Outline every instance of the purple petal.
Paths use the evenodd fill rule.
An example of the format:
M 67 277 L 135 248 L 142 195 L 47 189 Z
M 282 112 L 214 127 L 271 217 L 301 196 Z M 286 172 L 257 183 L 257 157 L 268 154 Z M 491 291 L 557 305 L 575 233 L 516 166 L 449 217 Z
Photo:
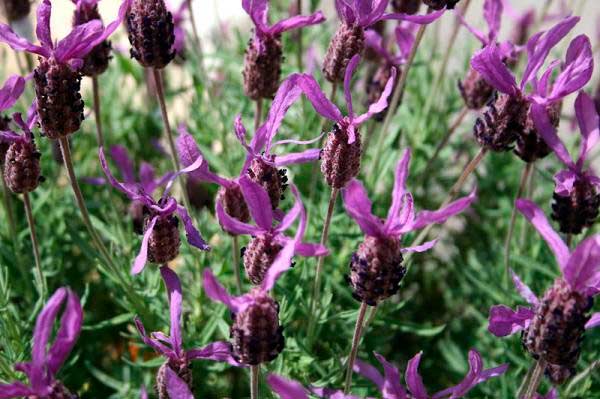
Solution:
M 586 35 L 580 35 L 571 42 L 567 52 L 566 63 L 562 71 L 558 76 L 555 82 L 550 96 L 548 101 L 557 101 L 578 90 L 585 86 L 591 79 L 593 70 L 593 60 L 591 44 Z
M 237 114 L 234 120 L 234 130 L 236 137 L 249 154 L 254 154 L 254 152 L 248 145 L 246 139 L 247 132 L 245 127 L 243 124 L 242 119 L 240 114 Z M 255 137 L 254 135 L 253 141 L 258 140 L 257 136 L 258 136 L 260 131 L 264 136 L 264 129 L 259 129 L 259 131 L 255 133 Z
M 139 170 L 139 183 L 143 191 L 149 195 L 153 195 L 152 194 L 158 186 L 155 174 L 155 171 L 153 166 L 146 162 L 141 162 Z M 168 178 L 164 180 L 168 182 Z
M 127 150 L 124 146 L 118 145 L 114 145 L 110 147 L 110 154 L 112 159 L 115 163 L 120 171 L 122 176 L 125 183 L 135 183 L 135 175 L 133 163 L 128 154 Z
M 526 284 L 522 282 L 518 275 L 511 270 L 510 271 L 514 286 L 521 297 L 534 307 L 538 305 L 539 301 L 537 297 L 533 292 Z
M 298 193 L 297 188 L 292 184 L 291 188 L 295 198 L 294 204 L 292 208 L 286 213 L 281 221 L 274 231 L 282 233 L 286 230 L 291 227 L 300 214 L 303 213 L 303 205 Z
M 429 396 L 418 371 L 419 366 L 422 352 L 419 353 L 409 360 L 406 371 L 405 376 L 405 380 L 408 388 L 412 395 L 417 399 L 428 399 Z
M 315 13 L 308 16 L 296 16 L 286 19 L 280 21 L 273 25 L 269 30 L 270 34 L 276 35 L 293 29 L 305 27 L 322 23 L 326 19 L 322 12 L 320 11 Z
M 309 149 L 302 152 L 293 153 L 289 153 L 285 155 L 277 155 L 274 162 L 276 167 L 281 167 L 290 165 L 295 164 L 300 164 L 312 162 L 317 161 L 320 157 L 321 149 L 316 148 L 314 149 Z
M 378 218 L 371 213 L 372 204 L 367 195 L 366 190 L 360 181 L 353 179 L 342 191 L 342 195 L 344 206 L 348 214 L 356 221 L 360 228 L 366 235 L 375 236 L 383 236 L 384 234 L 382 224 Z
M 102 147 L 99 147 L 98 152 L 101 166 L 108 180 L 111 185 L 124 193 L 132 200 L 139 199 L 140 196 L 134 191 L 129 188 L 116 180 L 110 171 Z
M 501 92 L 510 95 L 515 95 L 518 90 L 515 78 L 503 62 L 498 47 L 494 44 L 490 44 L 474 54 L 471 60 L 471 66 L 491 85 Z
M 344 22 L 349 25 L 356 21 L 357 17 L 352 6 L 348 4 L 346 0 L 335 0 L 335 4 L 337 12 L 340 18 Z
M 271 203 L 268 194 L 262 186 L 254 182 L 245 175 L 238 180 L 243 194 L 253 219 L 260 228 L 269 231 L 272 227 L 273 219 L 273 215 Z
M 254 235 L 258 233 L 262 230 L 254 226 L 240 221 L 228 215 L 225 211 L 221 202 L 219 200 L 216 205 L 217 218 L 222 228 L 229 233 L 235 235 Z
M 595 312 L 597 313 L 593 313 L 591 317 L 585 325 L 585 328 L 588 329 L 594 328 L 600 325 L 600 312 Z
M 63 39 L 59 41 L 54 52 L 54 55 L 57 60 L 61 62 L 66 62 L 71 59 L 83 57 L 93 49 L 96 40 L 101 37 L 103 30 L 102 22 L 100 20 L 96 19 L 81 25 L 75 26 L 71 32 Z
M 585 92 L 581 91 L 575 101 L 575 111 L 582 137 L 581 148 L 577 164 L 580 170 L 583 166 L 583 163 L 592 149 L 598 142 L 600 139 L 600 119 L 595 107 L 594 102 Z
M 514 311 L 510 308 L 504 305 L 497 305 L 490 308 L 488 330 L 497 337 L 502 337 L 511 335 L 526 328 L 534 316 L 534 313 L 531 309 L 522 307 L 517 307 L 517 311 Z
M 74 346 L 79 336 L 81 330 L 83 318 L 83 312 L 80 301 L 77 295 L 69 289 L 67 289 L 67 299 L 65 308 L 55 340 L 48 353 L 47 361 L 48 369 L 51 374 L 55 375 L 63 364 Z
M 51 36 L 50 20 L 51 16 L 51 4 L 49 0 L 43 0 L 39 5 L 37 9 L 37 18 L 36 35 L 42 46 L 48 49 L 53 49 L 53 44 Z
M 18 75 L 12 75 L 5 83 L 0 90 L 0 111 L 3 111 L 13 106 L 23 93 L 25 86 L 25 79 Z
M 22 383 L 20 382 L 14 382 L 9 384 L 0 384 L 0 399 L 8 399 L 20 397 L 26 397 L 30 395 L 36 395 L 36 392 Z
M 270 291 L 274 286 L 279 277 L 285 272 L 291 268 L 292 258 L 295 252 L 296 242 L 295 240 L 288 240 L 281 250 L 280 250 L 272 264 L 269 268 L 261 284 L 261 289 L 264 291 Z
M 142 385 L 140 389 L 140 399 L 148 399 L 148 394 L 146 389 L 144 385 Z
M 587 238 L 576 247 L 563 270 L 564 279 L 568 282 L 572 289 L 585 294 L 586 289 L 596 287 L 600 281 L 600 234 Z
M 503 9 L 503 5 L 501 0 L 485 0 L 484 5 L 483 14 L 489 28 L 489 34 L 488 36 L 489 42 L 493 42 L 495 39 L 500 29 Z
M 278 395 L 282 399 L 307 399 L 309 398 L 307 390 L 299 383 L 295 381 L 284 378 L 275 374 L 268 374 L 267 381 L 272 391 Z
M 194 397 L 186 383 L 172 370 L 170 366 L 167 366 L 165 375 L 166 383 L 166 387 L 168 394 L 170 398 L 185 399 L 194 399 Z
M 359 359 L 356 359 L 353 369 L 353 371 L 370 380 L 376 385 L 379 390 L 382 390 L 384 382 L 384 378 L 378 370 L 374 366 Z
M 198 230 L 195 227 L 192 220 L 187 211 L 183 206 L 179 205 L 177 207 L 177 212 L 180 218 L 183 222 L 187 240 L 189 244 L 201 250 L 205 251 L 209 251 L 210 247 L 202 237 Z
M 451 203 L 446 206 L 435 211 L 424 211 L 418 212 L 412 224 L 407 224 L 402 230 L 403 233 L 420 229 L 431 224 L 437 224 L 445 222 L 449 218 L 463 211 L 471 205 L 476 199 L 476 193 L 475 190 L 466 197 L 457 200 Z
M 151 220 L 145 232 L 144 233 L 139 253 L 136 257 L 133 265 L 132 266 L 131 273 L 134 275 L 139 274 L 144 268 L 147 260 L 147 256 L 149 240 L 155 225 L 158 219 L 158 216 L 154 216 Z
M 138 331 L 143 342 L 147 345 L 153 348 L 157 353 L 161 354 L 170 358 L 175 358 L 173 351 L 170 348 L 163 344 L 158 340 L 147 336 L 144 326 L 140 319 L 137 316 L 134 320 L 134 323 Z
M 243 9 L 247 12 L 258 29 L 262 32 L 267 32 L 268 30 L 267 24 L 268 2 L 267 0 L 242 0 L 242 5 Z
M 396 80 L 396 76 L 397 72 L 396 68 L 392 67 L 391 74 L 390 78 L 389 78 L 379 99 L 374 103 L 370 105 L 367 112 L 355 118 L 352 122 L 356 125 L 361 124 L 370 118 L 374 115 L 379 113 L 386 109 L 388 105 L 388 99 L 394 87 Z
M 225 362 L 237 367 L 242 367 L 242 365 L 233 359 L 231 352 L 231 344 L 227 342 L 218 341 L 209 344 L 202 348 L 189 350 L 185 353 L 188 360 L 204 359 Z
M 217 280 L 210 269 L 206 268 L 203 273 L 203 285 L 206 295 L 211 299 L 225 304 L 232 312 L 237 313 L 244 310 L 252 300 L 246 296 L 236 297 L 230 296 L 226 290 Z
M 392 54 L 386 49 L 383 39 L 379 33 L 372 29 L 368 29 L 370 30 L 365 31 L 365 42 L 367 47 L 375 51 L 378 55 L 392 65 L 394 62 L 394 58 Z
M 478 379 L 476 380 L 477 384 L 481 383 L 491 378 L 493 378 L 499 376 L 503 374 L 508 370 L 509 366 L 508 364 L 505 364 L 491 368 L 483 370 L 479 375 Z
M 327 256 L 330 252 L 325 246 L 321 244 L 311 243 L 297 242 L 295 246 L 295 253 L 301 256 L 306 257 L 316 257 Z
M 375 353 L 374 355 L 382 365 L 384 369 L 384 380 L 381 386 L 382 395 L 383 399 L 409 399 L 406 391 L 400 382 L 400 374 L 397 368 L 387 361 L 382 355 Z
M 552 250 L 561 269 L 564 270 L 569 260 L 570 254 L 567 246 L 556 232 L 552 228 L 541 209 L 534 203 L 528 200 L 522 199 L 518 199 L 515 204 L 517 208 L 530 222 L 547 243 L 551 250 Z
M 427 251 L 433 247 L 437 242 L 439 240 L 435 239 L 424 243 L 417 246 L 405 247 L 401 248 L 401 253 L 415 252 L 419 253 Z
M 176 273 L 167 266 L 161 266 L 160 271 L 166 287 L 168 291 L 169 304 L 170 308 L 170 342 L 176 355 L 182 355 L 182 341 L 181 326 L 182 304 L 182 290 L 180 281 Z
M 414 201 L 411 193 L 406 192 L 401 198 L 401 204 L 399 213 L 397 217 L 390 223 L 384 227 L 384 231 L 385 231 L 387 235 L 396 236 L 403 234 L 403 231 L 410 231 L 410 226 L 412 226 L 414 221 Z
M 406 21 L 420 25 L 426 25 L 432 23 L 438 19 L 444 14 L 446 10 L 442 9 L 437 11 L 432 12 L 425 15 L 411 15 L 399 13 L 393 13 L 384 15 L 380 20 L 393 20 Z
M 574 168 L 575 166 L 566 148 L 556 133 L 556 128 L 551 123 L 545 106 L 536 103 L 532 103 L 531 108 L 531 116 L 535 124 L 535 127 L 546 143 L 554 152 L 559 159 L 569 168 Z
M 413 31 L 409 26 L 409 28 L 399 25 L 395 30 L 395 34 L 396 42 L 400 50 L 400 53 L 403 59 L 408 59 L 413 46 L 415 41 L 415 36 Z
M 46 58 L 49 58 L 51 55 L 50 49 L 35 45 L 31 43 L 26 39 L 21 37 L 15 33 L 13 31 L 8 25 L 4 24 L 0 24 L 0 42 L 3 42 L 9 45 L 13 50 L 20 51 L 26 51 L 37 54 Z
M 559 172 L 554 176 L 555 188 L 554 192 L 561 196 L 566 197 L 570 196 L 574 189 L 574 183 L 578 180 L 579 176 L 574 172 L 570 170 L 564 170 Z
M 386 223 L 386 228 L 387 228 L 393 225 L 398 217 L 403 205 L 403 197 L 406 191 L 406 182 L 408 175 L 411 156 L 411 151 L 408 147 L 404 152 L 396 167 L 394 185 L 392 193 L 392 203 L 388 212 Z
M 343 116 L 341 112 L 326 96 L 319 85 L 313 77 L 304 73 L 299 80 L 298 83 L 303 92 L 311 103 L 316 111 L 322 116 L 336 122 L 343 120 Z
M 134 0 L 123 0 L 119 8 L 117 18 L 109 24 L 103 31 L 101 35 L 91 44 L 91 48 L 95 47 L 99 44 L 104 41 L 122 24 L 129 9 L 133 1 Z
M 352 120 L 354 117 L 353 105 L 352 101 L 351 84 L 353 75 L 360 61 L 360 55 L 356 54 L 351 59 L 348 63 L 345 71 L 343 87 L 344 89 L 344 95 L 348 110 L 348 114 Z
M 484 46 L 487 45 L 493 42 L 488 40 L 488 38 L 484 33 L 477 29 L 467 22 L 463 15 L 459 12 L 455 12 L 455 14 L 457 18 L 463 26 L 477 38 Z
M 450 393 L 453 397 L 459 398 L 462 397 L 477 384 L 477 379 L 483 368 L 483 362 L 479 353 L 474 350 L 470 350 L 468 355 L 469 371 L 463 380 L 455 386 L 444 390 L 433 395 L 432 399 L 442 398 Z

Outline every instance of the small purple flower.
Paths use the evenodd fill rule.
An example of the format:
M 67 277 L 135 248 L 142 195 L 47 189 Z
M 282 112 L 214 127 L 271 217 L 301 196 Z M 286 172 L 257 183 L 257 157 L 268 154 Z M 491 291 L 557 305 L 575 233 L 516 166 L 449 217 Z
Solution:
M 161 332 L 154 332 L 147 336 L 143 323 L 139 318 L 135 317 L 135 324 L 143 341 L 158 353 L 166 358 L 166 362 L 159 370 L 157 377 L 157 383 L 159 391 L 164 390 L 168 391 L 170 398 L 193 398 L 191 391 L 191 371 L 188 364 L 193 360 L 204 359 L 226 362 L 235 365 L 239 365 L 230 355 L 230 345 L 225 342 L 215 342 L 201 348 L 187 350 L 183 349 L 182 329 L 181 323 L 182 315 L 182 293 L 181 284 L 177 274 L 166 266 L 161 266 L 160 271 L 168 292 L 170 310 L 170 337 Z
M 157 201 L 139 185 L 124 184 L 117 181 L 112 175 L 105 159 L 103 148 L 99 147 L 99 156 L 102 168 L 110 184 L 125 194 L 130 200 L 142 202 L 147 208 L 149 213 L 145 223 L 145 230 L 140 251 L 135 260 L 131 271 L 133 275 L 141 272 L 145 266 L 147 260 L 157 263 L 166 263 L 177 256 L 179 247 L 179 238 L 177 232 L 177 219 L 173 216 L 176 212 L 183 223 L 187 239 L 189 244 L 202 250 L 209 250 L 210 248 L 193 225 L 192 220 L 185 208 L 177 203 L 175 199 L 169 195 L 170 188 L 179 175 L 196 170 L 204 162 L 202 158 L 198 158 L 195 162 L 172 175 L 169 180 L 161 198 Z M 165 239 L 167 242 L 159 242 L 158 239 Z M 153 235 L 156 230 L 157 234 L 158 238 Z
M 29 385 L 18 382 L 6 384 L 0 384 L 0 398 L 4 399 L 22 397 L 68 397 L 68 391 L 56 377 L 59 370 L 66 360 L 78 339 L 82 324 L 83 312 L 79 299 L 75 293 L 68 288 L 59 288 L 50 298 L 37 318 L 33 336 L 33 342 L 30 362 L 16 364 L 15 369 L 26 374 L 29 380 Z M 47 348 L 53 329 L 53 325 L 64 302 L 65 307 L 54 342 Z
M 171 11 L 173 17 L 174 31 L 174 41 L 172 49 L 178 57 L 183 57 L 185 50 L 185 45 L 186 33 L 183 25 L 185 21 L 185 15 L 188 10 L 187 1 L 185 0 L 177 7 L 171 4 L 170 3 L 168 7 Z

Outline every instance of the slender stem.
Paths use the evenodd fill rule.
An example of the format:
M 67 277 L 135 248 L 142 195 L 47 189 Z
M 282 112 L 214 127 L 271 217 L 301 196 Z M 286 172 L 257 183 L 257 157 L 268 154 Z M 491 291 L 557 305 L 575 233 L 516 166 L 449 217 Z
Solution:
M 94 114 L 95 118 L 97 135 L 98 145 L 102 147 L 104 146 L 104 137 L 102 127 L 101 117 L 101 113 L 100 108 L 101 108 L 98 83 L 98 77 L 93 75 L 92 80 L 93 90 L 94 110 Z
M 516 398 L 518 399 L 522 398 L 525 390 L 529 383 L 532 374 L 534 369 L 535 369 L 536 363 L 532 363 L 528 370 L 523 379 L 517 391 L 517 395 Z
M 199 37 L 195 18 L 192 5 L 192 0 L 186 0 L 189 15 L 191 24 L 192 26 L 193 36 L 197 46 L 200 45 L 200 41 Z
M 567 247 L 571 247 L 573 235 L 570 232 L 568 235 L 567 233 L 566 241 Z
M 535 168 L 533 168 L 529 176 L 529 179 L 526 192 L 525 194 L 526 198 L 532 198 L 533 193 L 534 189 L 534 184 Z M 525 241 L 525 234 L 526 234 L 529 223 L 522 223 L 521 226 L 519 242 L 521 246 L 523 246 Z
M 508 283 L 510 282 L 510 251 L 511 243 L 515 225 L 517 212 L 517 209 L 513 201 L 512 210 L 509 227 L 505 241 L 504 250 L 505 275 Z M 530 174 L 533 166 L 533 162 L 528 162 L 523 170 L 518 190 L 515 197 L 515 200 L 521 198 L 526 186 L 527 181 Z
M 45 298 L 47 290 L 46 283 L 43 273 L 41 263 L 41 259 L 39 250 L 39 246 L 36 233 L 35 224 L 29 195 L 26 191 L 23 195 L 23 198 L 26 215 L 30 233 L 31 242 L 33 250 L 36 268 L 36 278 L 38 282 L 40 289 L 40 295 Z
M 260 365 L 253 365 L 250 370 L 251 372 L 251 384 L 250 389 L 251 395 L 251 399 L 258 399 L 259 397 L 259 381 Z
M 263 100 L 264 99 L 260 98 L 256 100 L 255 105 L 255 110 L 254 127 L 254 131 L 257 132 L 261 122 L 262 116 L 262 110 Z
M 352 341 L 352 345 L 347 364 L 346 376 L 345 377 L 344 394 L 348 394 L 350 390 L 351 386 L 353 372 L 353 368 L 357 355 L 359 345 L 362 334 L 364 320 L 367 308 L 366 302 L 361 302 L 357 318 L 353 337 Z
M 321 275 L 325 257 L 322 256 L 318 258 L 316 271 L 310 308 L 311 310 L 309 315 L 308 330 L 308 341 L 310 342 L 314 332 L 315 322 L 315 315 L 318 305 L 321 287 Z M 325 246 L 327 241 L 332 217 L 335 204 L 339 190 L 336 188 L 332 188 L 331 192 L 326 216 L 323 227 L 320 244 Z
M 242 294 L 242 285 L 239 267 L 240 265 L 240 252 L 238 236 L 236 235 L 232 235 L 232 243 L 233 261 L 233 265 L 234 273 L 236 281 L 236 286 L 238 295 Z
M 297 30 L 297 63 L 298 71 L 301 72 L 303 71 L 303 29 L 301 28 Z M 297 15 L 302 15 L 302 10 L 303 6 L 302 4 L 302 0 L 296 0 Z
M 531 377 L 526 390 L 525 389 L 525 394 L 522 399 L 532 399 L 536 393 L 539 386 L 541 382 L 542 377 L 543 377 L 546 366 L 545 360 L 542 359 L 538 360 L 534 369 L 531 375 Z

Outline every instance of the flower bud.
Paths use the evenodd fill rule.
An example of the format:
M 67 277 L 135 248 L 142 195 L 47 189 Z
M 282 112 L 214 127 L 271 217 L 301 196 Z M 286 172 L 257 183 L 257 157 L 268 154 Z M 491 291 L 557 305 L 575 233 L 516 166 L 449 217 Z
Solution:
M 343 82 L 346 68 L 349 62 L 352 57 L 363 52 L 365 44 L 364 30 L 361 26 L 355 25 L 349 25 L 342 23 L 335 34 L 329 46 L 324 59 L 323 66 L 323 71 L 325 78 L 331 82 Z
M 111 45 L 109 41 L 105 40 L 93 48 L 83 59 L 84 63 L 82 68 L 80 70 L 83 75 L 88 76 L 96 76 L 102 74 L 108 67 L 111 56 Z M 87 5 L 87 3 L 81 5 L 75 9 L 73 20 L 73 26 L 81 25 L 96 19 L 101 20 L 97 4 Z
M 283 194 L 288 185 L 288 180 L 285 169 L 278 169 L 261 158 L 254 158 L 247 172 L 249 178 L 254 182 L 262 186 L 263 189 L 268 193 L 273 210 L 279 206 L 280 201 L 284 199 L 284 195 Z
M 488 103 L 494 94 L 494 88 L 488 84 L 478 72 L 472 68 L 470 68 L 465 79 L 461 82 L 459 80 L 458 87 L 467 108 L 474 110 L 480 109 Z
M 459 1 L 460 0 L 423 0 L 423 3 L 430 7 L 434 10 L 440 10 L 445 7 L 448 9 L 453 9 Z
M 176 217 L 171 215 L 172 216 L 159 217 L 156 222 L 150 237 L 148 244 L 148 260 L 153 263 L 160 264 L 164 264 L 176 258 L 179 252 L 180 242 L 179 231 L 178 227 L 179 221 Z M 146 230 L 149 224 L 152 217 L 146 217 L 145 228 Z
M 36 147 L 33 141 L 27 141 L 19 140 L 10 144 L 7 152 L 5 158 L 4 179 L 9 189 L 15 193 L 28 193 L 34 190 L 44 178 L 40 175 L 41 171 L 39 158 L 40 159 L 41 153 L 37 151 Z
M 159 369 L 156 376 L 156 392 L 159 398 L 160 399 L 178 399 L 176 398 L 171 398 L 168 393 L 167 389 L 166 376 L 167 368 L 171 368 L 171 370 L 175 372 L 180 379 L 185 382 L 191 391 L 193 380 L 193 375 L 188 363 L 185 361 L 174 361 L 170 360 L 162 364 Z
M 240 188 L 239 185 L 234 185 L 230 187 L 220 187 L 217 194 L 217 202 L 222 204 L 224 211 L 230 216 L 242 222 L 247 223 L 250 221 L 250 215 L 249 210 Z
M 270 267 L 282 248 L 282 245 L 275 241 L 273 235 L 269 233 L 264 233 L 252 238 L 248 245 L 245 249 L 243 255 L 243 263 L 248 277 L 251 282 L 256 285 L 260 285 L 264 278 L 269 267 Z
M 31 2 L 28 0 L 1 0 L 3 14 L 6 18 L 9 23 L 20 20 L 28 16 L 30 12 L 31 8 Z
M 263 98 L 272 99 L 279 86 L 282 58 L 282 47 L 280 35 L 273 36 L 269 35 L 263 35 L 259 38 L 251 38 L 245 53 L 243 74 L 244 82 L 244 94 L 254 101 Z
M 421 5 L 421 0 L 392 0 L 391 3 L 394 12 L 398 13 L 402 13 L 412 15 L 416 14 L 418 12 Z
M 552 219 L 558 222 L 560 227 L 560 232 L 567 234 L 580 234 L 583 228 L 591 227 L 598 217 L 600 206 L 600 196 L 597 192 L 595 185 L 590 182 L 586 179 L 579 179 L 575 181 L 572 192 L 567 196 L 563 196 L 553 193 L 552 215 Z
M 355 133 L 356 139 L 352 144 L 348 144 L 348 138 L 347 127 L 336 123 L 333 127 L 333 129 L 328 135 L 325 147 L 322 151 L 321 156 L 322 161 L 321 166 L 321 170 L 328 184 L 332 187 L 338 189 L 342 188 L 353 178 L 358 174 L 360 168 L 361 146 L 361 141 L 360 134 L 356 128 Z

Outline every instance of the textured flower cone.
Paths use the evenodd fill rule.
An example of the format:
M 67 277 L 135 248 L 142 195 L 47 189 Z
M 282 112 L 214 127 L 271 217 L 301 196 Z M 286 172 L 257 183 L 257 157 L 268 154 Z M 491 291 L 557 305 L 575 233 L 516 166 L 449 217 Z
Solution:
M 592 299 L 570 289 L 567 283 L 562 278 L 556 280 L 554 284 L 546 293 L 535 311 L 535 315 L 528 328 L 523 332 L 523 344 L 535 359 L 543 359 L 550 365 L 554 365 L 555 378 L 561 378 L 554 383 L 562 383 L 570 374 L 569 370 L 576 366 L 581 350 L 581 343 L 585 329 L 585 325 L 590 317 L 588 313 L 593 303 Z
M 81 73 L 75 71 L 67 64 L 57 62 L 54 58 L 46 59 L 39 57 L 39 65 L 34 71 L 35 90 L 38 108 L 38 113 L 43 133 L 50 139 L 56 139 L 67 136 L 78 131 L 84 118 L 84 104 L 80 92 Z
M 600 203 L 600 194 L 597 193 L 595 186 L 585 179 L 575 181 L 573 192 L 570 195 L 565 197 L 554 193 L 553 197 L 554 201 L 552 205 L 552 219 L 558 222 L 561 232 L 567 234 L 580 234 L 584 228 L 591 227 L 599 215 Z
M 193 385 L 193 377 L 192 372 L 188 364 L 184 362 L 166 361 L 159 369 L 156 376 L 156 385 L 155 389 L 159 399 L 178 399 L 176 398 L 171 398 L 168 393 L 167 389 L 166 378 L 166 368 L 169 367 L 176 373 L 178 377 L 182 379 L 187 385 L 191 389 Z
M 172 15 L 166 8 L 164 0 L 134 0 L 127 16 L 127 28 L 129 35 L 129 40 L 132 46 L 130 52 L 132 57 L 136 59 L 142 66 L 159 69 L 163 68 L 174 58 L 175 54 L 172 48 L 175 39 L 173 19 Z
M 10 143 L 0 141 L 0 166 L 3 166 L 4 164 L 6 154 L 10 145 Z M 4 116 L 0 116 L 0 131 L 8 130 L 11 119 L 8 117 Z
M 217 197 L 217 202 L 221 203 L 225 212 L 230 216 L 242 222 L 247 223 L 250 221 L 250 215 L 248 207 L 239 186 L 237 185 L 228 188 L 222 187 L 218 190 Z
M 209 190 L 206 183 L 190 178 L 186 179 L 186 189 L 190 203 L 195 209 L 200 210 L 204 208 L 209 209 L 214 209 L 213 194 Z
M 142 202 L 138 201 L 132 201 L 128 207 L 127 211 L 132 220 L 133 229 L 136 234 L 142 235 L 144 231 L 144 220 L 148 213 L 148 209 Z
M 248 277 L 251 282 L 256 285 L 260 285 L 262 282 L 268 269 L 271 265 L 282 248 L 283 247 L 274 240 L 272 235 L 267 233 L 256 236 L 250 241 L 248 245 L 243 251 L 243 263 Z
M 527 118 L 526 127 L 517 137 L 515 153 L 518 156 L 525 162 L 532 162 L 545 157 L 552 152 L 551 148 L 547 145 L 545 141 L 538 133 L 532 118 L 531 117 L 531 108 L 530 106 Z M 560 115 L 562 106 L 562 102 L 558 102 L 549 106 L 547 109 L 550 121 L 554 127 L 558 127 L 560 120 Z
M 0 0 L 2 7 L 2 11 L 4 15 L 9 22 L 17 21 L 26 17 L 29 15 L 31 8 L 31 4 L 29 0 Z
M 402 265 L 403 258 L 401 252 L 401 246 L 399 240 L 394 238 L 379 238 L 368 235 L 353 255 L 350 264 L 350 275 L 346 277 L 353 290 L 353 297 L 360 302 L 364 302 L 371 306 L 376 306 L 378 302 L 390 297 L 398 291 L 400 283 L 407 270 Z
M 394 12 L 399 13 L 403 13 L 407 14 L 412 15 L 416 14 L 418 12 L 421 5 L 421 0 L 392 0 L 391 3 Z
M 174 216 L 168 216 L 157 220 L 148 243 L 148 260 L 153 263 L 160 264 L 164 264 L 176 258 L 179 252 L 180 242 L 179 231 L 178 227 L 179 223 L 178 219 Z M 151 218 L 146 218 L 146 228 Z
M 489 150 L 500 152 L 512 149 L 514 143 L 518 136 L 526 129 L 527 113 L 529 106 L 527 101 L 517 96 L 510 96 L 502 94 L 490 102 L 482 117 L 478 118 L 474 127 L 474 135 L 478 143 L 483 147 Z
M 342 82 L 344 78 L 344 73 L 349 62 L 352 57 L 363 52 L 365 45 L 364 29 L 360 26 L 354 25 L 348 25 L 344 23 L 339 27 L 332 40 L 326 53 L 323 64 L 323 71 L 325 78 L 331 82 Z
M 18 141 L 12 143 L 9 147 L 5 157 L 4 178 L 9 189 L 15 193 L 27 193 L 34 190 L 44 178 L 41 177 L 40 160 L 41 153 L 37 151 L 35 144 Z
M 251 293 L 254 297 L 254 302 L 243 311 L 234 315 L 234 321 L 230 332 L 232 343 L 233 352 L 232 354 L 235 360 L 246 365 L 256 365 L 274 360 L 284 348 L 284 337 L 282 332 L 282 328 L 279 324 L 279 306 L 268 294 L 255 288 Z
M 460 0 L 423 0 L 423 3 L 435 10 L 440 10 L 445 7 L 448 9 L 453 9 L 459 1 Z
M 327 141 L 321 155 L 321 170 L 328 184 L 335 189 L 341 189 L 353 178 L 358 174 L 360 168 L 361 146 L 361 139 L 358 130 L 355 131 L 356 139 L 353 144 L 348 144 L 348 136 L 345 128 L 340 127 L 338 123 L 333 126 L 333 130 L 328 135 Z
M 258 40 L 251 38 L 245 53 L 243 74 L 245 95 L 254 100 L 258 100 L 262 98 L 272 99 L 279 86 L 280 75 L 283 55 L 280 35 L 273 36 L 265 35 Z
M 366 106 L 374 103 L 380 98 L 384 90 L 386 84 L 391 75 L 391 65 L 384 63 L 377 68 L 372 76 L 368 78 L 366 89 L 367 93 Z M 385 118 L 389 108 L 386 107 L 383 111 L 373 116 L 374 119 L 380 122 Z M 398 81 L 399 77 L 398 75 L 394 84 L 394 88 Z
M 105 40 L 92 49 L 84 58 L 84 64 L 81 69 L 81 73 L 86 76 L 96 76 L 102 74 L 108 67 L 111 56 L 111 44 L 109 41 Z M 101 19 L 97 4 L 96 4 L 91 7 L 87 6 L 78 7 L 75 11 L 73 21 L 74 26 L 80 25 L 95 19 Z
M 50 394 L 43 398 L 52 399 L 77 399 L 80 397 L 76 394 L 71 394 L 67 388 L 60 382 L 56 381 L 52 386 Z M 29 399 L 40 399 L 36 396 L 30 396 Z
M 465 79 L 463 81 L 459 81 L 458 86 L 460 92 L 467 107 L 472 110 L 478 110 L 485 106 L 493 96 L 494 92 L 494 88 L 485 81 L 477 71 L 472 68 L 470 68 Z
M 267 163 L 261 158 L 255 158 L 251 163 L 247 173 L 249 178 L 254 182 L 262 186 L 268 194 L 272 205 L 272 209 L 276 209 L 280 202 L 284 198 L 283 194 L 288 185 L 287 182 L 288 180 L 285 169 L 278 169 L 274 166 Z

